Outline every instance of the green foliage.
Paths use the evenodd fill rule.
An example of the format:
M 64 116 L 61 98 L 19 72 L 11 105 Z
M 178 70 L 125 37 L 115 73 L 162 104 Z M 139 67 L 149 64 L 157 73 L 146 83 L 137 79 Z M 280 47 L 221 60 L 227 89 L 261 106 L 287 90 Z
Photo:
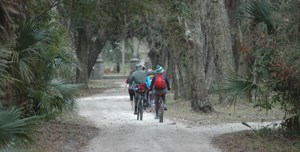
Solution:
M 272 88 L 269 86 L 271 86 L 273 82 L 269 81 L 254 81 L 253 77 L 251 77 L 247 78 L 238 74 L 234 72 L 232 72 L 226 77 L 226 81 L 224 84 L 223 90 L 218 90 L 224 92 L 228 94 L 229 95 L 228 102 L 230 105 L 235 104 L 237 97 L 247 92 L 254 92 L 256 105 L 255 103 L 254 108 L 258 108 L 257 107 L 266 109 L 267 110 L 271 110 L 272 106 L 271 102 L 269 102 L 269 96 L 271 95 L 270 92 L 272 92 Z
M 0 148 L 8 148 L 17 146 L 19 145 L 15 145 L 18 143 L 22 145 L 26 144 L 31 143 L 33 142 L 31 134 L 32 134 L 33 130 L 33 126 L 35 121 L 35 117 L 26 118 L 24 119 L 20 119 L 21 115 L 21 111 L 13 108 L 13 109 L 8 110 L 0 109 Z
M 1 1 L 0 8 L 1 8 L 0 19 L 0 44 L 2 45 L 6 45 L 8 46 L 13 45 L 16 35 L 15 31 L 18 26 L 22 25 L 22 24 L 27 18 L 28 13 L 26 9 L 25 5 L 27 1 L 17 0 L 19 1 Z
M 136 33 L 136 31 L 143 31 L 142 21 L 142 17 L 145 16 L 145 12 L 150 11 L 149 1 L 139 0 L 121 0 L 123 1 L 115 0 L 64 0 L 62 5 L 59 9 L 60 15 L 61 13 L 65 19 L 71 19 L 72 29 L 76 30 L 82 28 L 87 28 L 86 26 L 95 34 L 100 31 L 112 31 L 114 38 L 113 36 L 114 41 L 124 35 L 123 29 L 126 28 L 130 34 Z
M 280 103 L 283 110 L 290 114 L 299 116 L 299 112 L 300 106 L 298 102 L 299 100 L 300 75 L 299 68 L 300 64 L 299 53 L 300 51 L 296 33 L 297 33 L 295 22 L 295 5 L 298 4 L 294 1 L 273 1 L 269 3 L 265 0 L 255 0 L 249 2 L 249 4 L 243 8 L 244 16 L 239 16 L 252 20 L 251 25 L 247 21 L 244 29 L 250 28 L 249 33 L 246 33 L 246 42 L 249 41 L 248 45 L 252 45 L 251 49 L 244 53 L 248 55 L 248 57 L 251 69 L 250 75 L 242 79 L 238 76 L 233 77 L 230 75 L 227 84 L 228 89 L 225 91 L 232 92 L 232 98 L 236 98 L 236 95 L 244 93 L 246 90 L 250 91 L 255 95 L 256 103 L 255 107 L 263 108 L 267 110 L 271 109 L 274 103 Z M 254 28 L 257 24 L 262 22 L 267 25 L 268 36 L 259 27 Z M 297 122 L 288 125 L 294 125 L 294 127 L 288 126 L 294 128 L 299 134 L 300 127 L 297 128 L 297 123 L 299 124 L 300 120 Z M 276 34 L 270 34 L 275 32 L 275 26 L 276 28 Z M 293 23 L 289 21 L 293 19 Z
M 262 135 L 270 134 L 272 131 L 272 129 L 267 127 L 262 127 L 264 128 L 259 129 L 257 133 L 259 136 L 264 136 Z
M 0 52 L 0 108 L 0 148 L 9 148 L 17 146 L 22 146 L 32 142 L 33 124 L 36 120 L 32 115 L 41 115 L 52 116 L 57 113 L 74 108 L 77 95 L 78 85 L 70 84 L 74 75 L 74 70 L 78 65 L 78 61 L 73 50 L 71 39 L 66 34 L 66 29 L 61 26 L 58 19 L 59 17 L 51 10 L 57 1 L 46 1 L 40 0 L 38 1 L 29 1 L 27 6 L 31 10 L 32 16 L 28 15 L 32 20 L 28 19 L 27 21 L 21 23 L 17 22 L 10 22 L 16 27 L 10 36 L 15 36 L 15 40 L 8 43 L 5 41 L 1 41 Z M 14 109 L 9 107 L 20 107 L 20 109 Z M 4 107 L 8 107 L 9 110 L 3 110 Z M 18 18 L 16 13 L 13 19 Z M 21 151 L 19 150 L 11 150 L 14 151 Z
M 18 38 L 16 39 L 17 43 L 15 50 L 12 52 L 12 56 L 13 66 L 11 73 L 16 79 L 20 79 L 30 83 L 32 80 L 33 82 L 34 74 L 32 70 L 34 70 L 29 66 L 34 66 L 36 60 L 38 60 L 39 56 L 39 52 L 41 48 L 42 45 L 45 44 L 49 43 L 50 39 L 47 32 L 42 30 L 36 31 L 32 30 L 33 26 L 32 24 L 28 24 L 25 26 L 20 30 Z
M 167 15 L 171 18 L 179 19 L 178 18 L 178 17 L 187 18 L 189 18 L 192 14 L 192 12 L 189 7 L 187 2 L 184 0 L 171 0 L 167 1 L 168 12 L 169 14 Z
M 248 123 L 244 122 L 241 123 L 246 126 L 252 130 L 256 135 L 262 137 L 266 135 L 271 134 L 273 130 L 271 129 L 273 129 L 279 124 L 275 123 L 274 124 L 272 123 L 266 126 L 264 126 L 258 129 L 254 128 L 251 127 Z
M 55 18 L 55 12 L 51 10 L 55 10 L 57 6 L 61 4 L 63 0 L 46 0 L 48 1 L 42 0 L 35 0 L 33 1 L 28 1 L 26 6 L 30 12 L 32 22 L 33 22 L 40 27 L 44 26 L 48 23 Z
M 66 82 L 72 82 L 74 71 L 78 66 L 79 64 L 72 47 L 71 42 L 66 35 L 66 31 L 56 23 L 52 22 L 50 26 L 43 24 L 43 26 L 38 28 L 34 22 L 21 27 L 18 35 L 16 48 L 12 52 L 11 60 L 14 62 L 8 69 L 10 75 L 15 81 L 10 82 L 8 85 L 10 89 L 8 90 L 9 94 L 9 105 L 14 105 L 22 108 L 23 112 L 23 116 L 38 115 L 44 114 L 48 115 L 74 108 L 75 98 L 77 95 L 78 86 L 65 83 Z
M 0 90 L 3 90 L 4 90 L 7 85 L 7 81 L 8 82 L 10 78 L 9 78 L 7 70 L 8 66 L 8 64 L 10 64 L 9 60 L 10 54 L 11 52 L 5 48 L 4 48 L 0 46 Z M 0 96 L 3 96 L 3 92 L 1 91 L 0 92 Z
M 75 29 L 85 28 L 84 25 L 88 25 L 91 27 L 99 27 L 106 22 L 101 22 L 103 18 L 103 13 L 104 13 L 102 9 L 101 4 L 102 1 L 94 0 L 63 0 L 63 5 L 59 7 L 60 14 L 62 14 L 64 18 L 66 18 L 71 19 L 72 23 L 72 28 Z
M 68 111 L 73 110 L 78 93 L 79 88 L 78 85 L 72 84 L 67 84 L 62 81 L 63 80 L 54 79 L 51 81 L 47 83 L 45 87 L 36 89 L 30 91 L 29 96 L 33 97 L 34 100 L 38 102 L 38 109 L 35 114 L 44 115 L 48 118 L 52 118 L 64 111 Z
M 248 13 L 249 16 L 244 16 L 246 17 L 253 20 L 255 24 L 261 23 L 262 22 L 266 24 L 267 26 L 267 28 L 268 34 L 272 34 L 275 30 L 273 21 L 272 20 L 271 12 L 271 8 L 269 4 L 268 4 L 266 0 L 252 0 L 254 1 L 250 1 L 249 5 L 246 5 L 244 9 L 245 12 Z
M 282 60 L 284 59 L 276 53 L 273 53 L 279 51 L 270 49 L 269 52 L 263 52 L 264 56 L 258 56 L 254 66 L 255 67 L 250 78 L 246 78 L 237 74 L 231 74 L 227 76 L 227 81 L 224 86 L 224 91 L 228 93 L 231 97 L 229 99 L 230 103 L 235 102 L 238 95 L 242 95 L 248 91 L 254 93 L 256 103 L 254 108 L 262 108 L 266 110 L 271 110 L 275 103 L 280 103 L 283 110 L 289 113 L 299 115 L 299 104 L 297 103 L 299 99 L 299 88 L 300 82 L 298 74 L 300 74 L 298 68 L 299 64 L 299 60 L 293 56 L 288 56 L 285 53 L 286 60 Z M 290 60 L 293 59 L 293 63 L 289 63 Z
M 168 21 L 169 25 L 172 25 L 172 30 L 175 34 L 174 35 L 184 36 L 183 35 L 185 32 L 184 18 L 185 19 L 189 18 L 191 15 L 187 12 L 189 12 L 189 9 L 186 2 L 182 0 L 174 0 L 176 1 L 170 0 L 172 1 L 168 1 L 167 6 L 169 6 L 168 9 L 169 10 L 165 13 L 168 13 Z

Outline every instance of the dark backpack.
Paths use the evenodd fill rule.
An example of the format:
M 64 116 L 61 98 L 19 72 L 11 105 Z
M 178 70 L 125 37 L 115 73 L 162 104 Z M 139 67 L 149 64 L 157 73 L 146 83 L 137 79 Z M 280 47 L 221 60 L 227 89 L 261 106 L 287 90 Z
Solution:
M 155 87 L 155 89 L 157 89 L 161 90 L 166 88 L 166 83 L 164 78 L 162 74 L 158 74 L 156 77 L 154 85 Z

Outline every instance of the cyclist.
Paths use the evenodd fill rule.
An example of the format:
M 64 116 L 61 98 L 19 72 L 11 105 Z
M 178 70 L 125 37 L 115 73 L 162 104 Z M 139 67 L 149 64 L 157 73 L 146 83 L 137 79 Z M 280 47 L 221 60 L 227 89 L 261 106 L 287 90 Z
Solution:
M 156 66 L 156 71 L 157 75 L 153 77 L 150 88 L 150 92 L 154 86 L 155 100 L 155 105 L 156 117 L 154 118 L 158 119 L 158 108 L 159 96 L 162 96 L 162 100 L 163 100 L 165 107 L 164 105 L 164 110 L 167 110 L 166 103 L 166 96 L 167 92 L 171 89 L 169 83 L 168 79 L 164 73 L 164 69 L 159 65 Z
M 133 82 L 129 83 L 129 76 L 135 71 L 131 71 L 130 74 L 126 80 L 126 83 L 125 88 L 128 88 L 128 92 L 130 97 L 131 108 L 133 111 L 133 100 L 135 95 L 134 94 L 134 87 L 132 83 Z
M 136 71 L 135 71 L 130 75 L 128 83 L 129 81 L 129 83 L 133 83 L 137 86 L 139 85 L 143 86 L 143 84 L 146 90 L 146 79 L 147 75 L 155 74 L 155 71 L 149 71 L 149 72 L 145 70 L 142 70 L 142 66 L 143 67 L 141 64 L 137 64 L 136 67 Z M 138 93 L 140 92 L 136 91 L 135 92 L 135 105 L 134 114 L 137 114 L 137 107 Z
M 147 112 L 152 111 L 150 110 L 152 105 L 150 98 L 150 93 L 151 95 L 150 91 L 150 87 L 152 79 L 154 76 L 155 75 L 150 75 L 146 77 L 146 82 L 147 90 L 146 94 L 147 108 L 148 109 Z M 152 69 L 148 69 L 148 73 L 151 73 L 153 70 Z

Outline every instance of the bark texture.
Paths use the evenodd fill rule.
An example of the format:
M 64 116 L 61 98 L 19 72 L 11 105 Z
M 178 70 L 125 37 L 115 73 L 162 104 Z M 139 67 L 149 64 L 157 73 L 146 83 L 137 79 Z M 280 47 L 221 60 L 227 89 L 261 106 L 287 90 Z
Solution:
M 206 57 L 205 56 L 208 46 L 207 48 L 208 43 L 206 43 L 205 38 L 205 30 L 204 32 L 201 25 L 208 23 L 202 20 L 201 21 L 201 16 L 196 15 L 192 15 L 191 20 L 186 20 L 186 33 L 188 33 L 186 38 L 188 45 L 188 49 L 186 57 L 187 59 L 185 60 L 188 67 L 188 72 L 189 84 L 191 88 L 191 93 L 192 109 L 195 111 L 201 111 L 206 113 L 214 111 L 213 107 L 209 101 L 208 92 L 206 85 L 207 85 L 206 81 L 205 64 L 204 62 Z M 206 6 L 209 1 L 203 0 L 196 1 L 191 1 L 190 6 L 193 10 L 197 10 L 202 15 L 206 15 Z
M 214 56 L 214 62 L 216 69 L 216 82 L 218 86 L 218 89 L 223 89 L 223 86 L 225 78 L 228 73 L 228 72 L 233 71 L 233 53 L 232 48 L 231 37 L 229 27 L 229 23 L 227 13 L 225 7 L 225 2 L 226 1 L 223 0 L 219 1 L 210 1 L 207 3 L 208 13 L 207 11 L 209 22 L 209 26 L 211 29 L 212 49 Z M 223 94 L 219 93 L 219 102 L 221 103 L 225 100 L 225 96 Z
M 179 34 L 173 31 L 180 31 L 181 29 L 169 23 L 169 31 L 171 39 L 172 57 L 174 61 L 171 61 L 173 69 L 173 84 L 179 91 L 175 93 L 175 97 L 178 98 L 182 97 L 185 99 L 190 99 L 192 102 L 192 109 L 196 111 L 211 112 L 214 110 L 209 100 L 208 93 L 209 89 L 215 84 L 218 84 L 220 89 L 222 89 L 225 77 L 229 71 L 233 70 L 233 57 L 231 37 L 229 27 L 229 23 L 227 13 L 225 7 L 225 1 L 198 0 L 196 1 L 187 1 L 188 9 L 196 11 L 190 16 L 181 17 L 179 14 L 177 23 L 185 28 L 181 32 L 184 36 L 184 41 Z M 223 94 L 220 94 L 219 102 L 223 102 L 225 98 Z M 182 46 L 183 43 L 186 47 Z
M 110 38 L 110 36 L 109 38 L 110 33 L 106 31 L 102 31 L 104 32 L 98 33 L 96 38 L 95 41 L 91 41 L 91 46 L 88 54 L 88 62 L 87 66 L 88 70 L 88 76 L 89 78 L 92 71 L 92 69 L 96 62 L 98 56 L 101 52 L 106 43 Z
M 88 83 L 88 67 L 87 69 L 88 61 L 88 56 L 90 47 L 89 38 L 89 33 L 87 29 L 87 27 L 83 28 L 78 29 L 77 33 L 75 33 L 75 37 L 76 49 L 77 56 L 80 63 L 80 69 L 77 69 L 76 74 L 76 83 L 81 83 L 85 85 L 89 84 Z
M 95 65 L 98 56 L 101 52 L 107 41 L 111 38 L 113 34 L 109 30 L 105 30 L 101 32 L 97 33 L 93 33 L 91 32 L 91 28 L 87 26 L 83 26 L 82 28 L 77 29 L 74 35 L 75 37 L 76 51 L 80 64 L 80 69 L 77 69 L 76 76 L 76 83 L 80 83 L 87 86 L 90 74 L 91 74 L 93 66 Z M 92 37 L 96 38 L 93 41 Z
M 239 73 L 240 57 L 240 53 L 241 43 L 239 35 L 238 16 L 238 9 L 240 5 L 240 0 L 225 0 L 225 4 L 229 20 L 230 29 L 231 33 L 232 48 L 234 59 L 234 66 L 235 72 Z

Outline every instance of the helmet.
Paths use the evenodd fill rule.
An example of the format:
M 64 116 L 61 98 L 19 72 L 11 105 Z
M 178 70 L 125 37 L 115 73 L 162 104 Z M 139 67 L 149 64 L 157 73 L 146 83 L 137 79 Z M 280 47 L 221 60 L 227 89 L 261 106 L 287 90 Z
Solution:
M 152 69 L 148 69 L 147 72 L 149 73 L 154 71 Z
M 164 71 L 164 70 L 161 66 L 157 65 L 156 68 L 156 72 L 159 73 L 163 73 Z
M 136 64 L 136 69 L 141 68 L 142 68 L 142 65 L 140 64 Z

